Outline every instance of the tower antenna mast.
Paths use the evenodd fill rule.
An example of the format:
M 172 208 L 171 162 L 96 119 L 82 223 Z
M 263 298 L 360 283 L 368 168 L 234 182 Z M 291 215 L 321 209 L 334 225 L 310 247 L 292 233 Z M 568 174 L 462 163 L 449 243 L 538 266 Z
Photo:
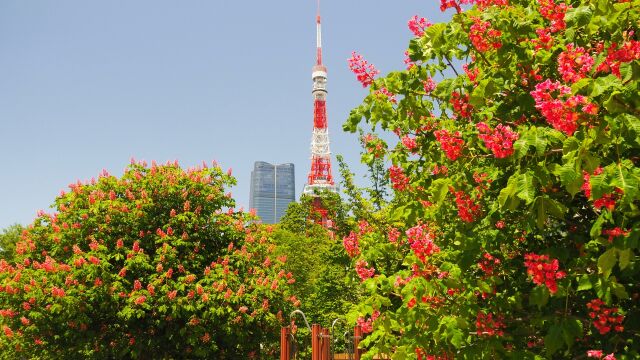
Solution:
M 317 0 L 316 28 L 316 63 L 312 70 L 312 76 L 313 84 L 312 93 L 314 101 L 314 113 L 313 128 L 311 144 L 311 168 L 308 177 L 308 182 L 305 186 L 304 190 L 304 194 L 315 196 L 314 202 L 314 206 L 317 212 L 321 215 L 323 225 L 327 226 L 327 211 L 322 206 L 320 200 L 317 196 L 320 192 L 326 191 L 337 192 L 337 188 L 332 177 L 330 144 L 328 130 L 326 107 L 326 101 L 327 91 L 326 87 L 327 79 L 327 70 L 323 63 L 322 54 L 322 41 L 320 7 L 320 0 Z

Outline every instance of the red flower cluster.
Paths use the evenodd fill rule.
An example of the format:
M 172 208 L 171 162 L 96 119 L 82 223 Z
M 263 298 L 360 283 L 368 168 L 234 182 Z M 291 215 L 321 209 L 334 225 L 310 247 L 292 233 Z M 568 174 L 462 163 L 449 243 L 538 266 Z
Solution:
M 540 7 L 539 11 L 542 16 L 543 17 L 551 22 L 550 29 L 551 33 L 557 32 L 566 28 L 566 24 L 564 20 L 565 15 L 570 6 L 564 3 L 556 4 L 554 0 L 537 0 Z
M 401 139 L 402 144 L 410 151 L 414 153 L 418 145 L 417 144 L 416 140 L 408 135 L 406 135 L 401 138 Z
M 561 99 L 566 97 L 571 94 L 571 89 L 567 86 L 563 85 L 559 82 L 552 82 L 549 79 L 536 85 L 535 90 L 530 92 L 535 101 L 535 106 L 550 124 L 556 129 L 561 131 L 570 136 L 577 130 L 578 126 L 579 115 L 576 111 L 577 106 L 582 105 L 582 112 L 593 115 L 597 114 L 597 106 L 589 102 L 587 98 L 581 95 L 570 96 L 565 100 Z
M 389 168 L 389 174 L 393 189 L 400 191 L 406 190 L 409 186 L 409 179 L 404 173 L 402 168 L 398 166 L 394 165 Z
M 640 59 L 640 41 L 631 40 L 623 43 L 620 47 L 615 43 L 612 44 L 607 51 L 607 56 L 604 62 L 599 65 L 597 69 L 598 72 L 611 72 L 619 78 L 621 78 L 620 69 L 620 64 Z
M 588 172 L 584 171 L 583 172 L 583 179 L 584 181 L 582 187 L 581 185 L 581 190 L 583 190 L 587 198 L 591 198 L 591 191 L 590 176 L 591 176 Z M 599 167 L 594 170 L 593 176 L 594 175 L 598 175 L 602 173 L 603 171 L 603 167 Z
M 462 97 L 460 93 L 454 91 L 451 95 L 450 103 L 451 103 L 456 114 L 463 118 L 471 118 L 471 112 L 473 108 L 469 103 L 469 94 L 466 94 Z
M 567 44 L 567 50 L 561 53 L 558 57 L 558 71 L 562 76 L 563 81 L 571 83 L 574 83 L 583 78 L 590 72 L 594 64 L 594 58 L 588 54 L 583 47 L 574 47 L 574 44 Z
M 478 312 L 476 322 L 476 332 L 478 336 L 503 336 L 505 327 L 504 320 L 501 316 L 495 316 L 491 313 Z
M 407 70 L 411 70 L 416 64 L 410 57 L 409 52 L 407 49 L 404 53 L 405 56 L 404 61 Z
M 440 10 L 443 12 L 447 10 L 449 8 L 455 8 L 457 13 L 459 13 L 462 11 L 460 5 L 470 3 L 470 1 L 466 0 L 440 0 L 441 4 L 440 5 Z
M 604 194 L 602 197 L 594 201 L 594 206 L 596 209 L 600 209 L 603 207 L 607 208 L 610 211 L 614 211 L 616 203 L 620 196 L 623 192 L 623 190 L 619 188 L 615 188 L 613 193 Z
M 538 35 L 538 39 L 533 39 L 532 42 L 536 51 L 542 49 L 549 50 L 553 45 L 553 39 L 551 35 L 551 31 L 546 28 L 541 28 L 536 30 L 536 34 Z
M 367 150 L 367 152 L 372 153 L 374 157 L 379 158 L 383 156 L 385 149 L 385 145 L 383 141 L 373 134 L 370 133 L 363 136 L 362 140 Z
M 625 237 L 629 235 L 629 230 L 624 230 L 619 227 L 616 227 L 612 229 L 606 229 L 602 231 L 602 234 L 608 236 L 608 241 L 611 242 L 617 237 L 621 237 L 621 236 Z
M 456 190 L 450 186 L 449 191 L 453 193 L 456 198 L 455 202 L 458 209 L 458 215 L 462 221 L 470 223 L 474 221 L 476 217 L 480 215 L 481 210 L 479 204 L 475 204 L 467 194 L 463 191 L 454 191 Z
M 489 253 L 485 253 L 482 258 L 478 264 L 478 265 L 483 272 L 489 276 L 490 276 L 494 275 L 494 271 L 496 266 L 497 266 L 501 263 L 500 259 L 496 258 L 490 254 Z
M 397 229 L 392 227 L 388 230 L 387 235 L 388 240 L 392 243 L 397 243 L 397 241 L 400 235 L 400 231 Z
M 433 25 L 429 22 L 424 18 L 420 17 L 420 18 L 416 15 L 414 15 L 408 22 L 408 26 L 410 31 L 417 37 L 421 37 L 424 35 L 425 29 Z
M 491 129 L 486 123 L 480 121 L 476 126 L 480 133 L 478 137 L 484 142 L 485 147 L 492 151 L 496 158 L 505 158 L 509 156 L 513 153 L 513 144 L 519 137 L 518 133 L 512 131 L 510 127 L 498 124 L 495 129 Z
M 464 142 L 461 138 L 461 133 L 457 131 L 451 135 L 446 129 L 442 129 L 434 132 L 436 138 L 445 154 L 450 160 L 454 161 L 461 155 L 462 149 Z
M 613 329 L 617 332 L 623 332 L 625 328 L 621 325 L 624 320 L 624 315 L 618 315 L 618 307 L 607 308 L 601 299 L 594 299 L 587 304 L 587 308 L 590 309 L 589 316 L 593 320 L 593 324 L 602 336 L 608 333 Z
M 369 64 L 361 55 L 356 53 L 357 52 L 352 52 L 352 57 L 348 59 L 349 67 L 356 76 L 358 81 L 365 87 L 369 86 L 374 81 L 376 76 L 380 73 L 373 64 Z
M 557 285 L 556 280 L 564 278 L 567 274 L 563 271 L 559 271 L 559 263 L 557 259 L 551 259 L 546 255 L 538 255 L 534 253 L 525 254 L 525 261 L 524 263 L 527 268 L 527 274 L 533 277 L 533 282 L 537 285 L 545 285 L 553 295 L 553 293 L 557 292 Z
M 609 354 L 602 358 L 604 352 L 601 350 L 588 350 L 587 353 L 587 357 L 597 358 L 599 359 L 601 358 L 604 360 L 616 360 L 614 353 Z
M 372 277 L 375 273 L 375 268 L 371 267 L 372 268 L 368 268 L 369 265 L 367 261 L 363 259 L 359 259 L 355 264 L 355 268 L 356 272 L 362 281 Z
M 502 45 L 500 38 L 503 34 L 498 30 L 491 28 L 491 23 L 487 21 L 483 21 L 479 18 L 473 18 L 474 23 L 471 25 L 469 33 L 469 38 L 475 48 L 481 52 L 485 52 L 491 49 L 499 49 Z
M 59 288 L 55 286 L 53 286 L 51 291 L 51 295 L 54 297 L 61 297 L 61 298 L 65 296 L 65 291 L 61 288 Z
M 426 257 L 431 255 L 440 251 L 439 247 L 433 243 L 434 236 L 427 225 L 422 224 L 413 227 L 404 232 L 407 236 L 408 242 L 411 248 L 415 254 L 423 263 L 426 262 Z
M 509 4 L 508 0 L 475 0 L 475 3 L 478 7 L 481 10 L 493 5 L 498 6 L 505 6 L 509 5 Z
M 360 254 L 359 243 L 358 235 L 354 232 L 352 230 L 348 236 L 344 237 L 343 241 L 343 245 L 347 253 L 350 257 L 354 257 Z
M 468 77 L 471 82 L 476 83 L 477 77 L 479 74 L 479 68 L 475 68 L 471 70 L 469 70 L 469 64 L 463 64 L 463 66 L 462 67 L 465 73 Z
M 145 303 L 146 301 L 146 297 L 144 296 L 140 296 L 136 298 L 134 302 L 135 302 L 136 305 L 140 305 Z
M 435 82 L 431 77 L 428 77 L 427 80 L 423 81 L 423 86 L 425 93 L 430 94 L 435 88 L 437 84 Z
M 365 321 L 363 317 L 359 317 L 357 320 L 357 324 L 365 334 L 370 333 L 373 331 L 373 322 L 380 316 L 380 312 L 376 310 L 372 314 L 370 318 Z

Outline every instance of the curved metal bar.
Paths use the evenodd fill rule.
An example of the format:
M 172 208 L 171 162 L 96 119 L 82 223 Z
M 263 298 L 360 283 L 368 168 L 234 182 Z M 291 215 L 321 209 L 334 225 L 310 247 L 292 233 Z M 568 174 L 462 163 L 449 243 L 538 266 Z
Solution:
M 332 322 L 331 329 L 330 327 L 332 334 L 334 329 L 334 328 L 336 324 L 338 321 L 342 321 L 343 323 L 347 324 L 345 320 L 341 318 L 337 318 Z
M 309 331 L 311 332 L 311 327 L 308 322 L 305 315 L 302 311 L 297 309 L 298 310 L 294 310 L 290 315 L 290 319 L 292 319 L 294 314 L 301 314 L 306 325 Z

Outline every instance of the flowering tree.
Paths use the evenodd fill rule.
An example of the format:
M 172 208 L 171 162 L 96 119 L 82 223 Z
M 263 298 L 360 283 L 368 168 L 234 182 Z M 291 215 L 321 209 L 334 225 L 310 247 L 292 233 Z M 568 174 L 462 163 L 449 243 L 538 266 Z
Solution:
M 639 272 L 637 259 L 640 234 L 640 81 L 640 43 L 637 32 L 640 22 L 640 1 L 581 0 L 441 0 L 442 11 L 455 11 L 449 23 L 432 24 L 416 15 L 408 23 L 414 35 L 407 52 L 407 69 L 377 79 L 378 70 L 356 53 L 348 63 L 362 85 L 371 89 L 363 104 L 353 110 L 343 128 L 354 132 L 363 118 L 371 127 L 394 131 L 400 141 L 391 147 L 378 138 L 365 149 L 390 160 L 389 176 L 395 195 L 387 210 L 389 217 L 372 216 L 343 241 L 368 295 L 353 316 L 369 335 L 363 342 L 368 358 L 379 352 L 397 358 L 527 358 L 559 356 L 566 358 L 635 358 L 640 356 Z
M 143 163 L 132 163 L 121 178 L 104 174 L 88 183 L 70 184 L 70 192 L 60 194 L 55 201 L 53 214 L 40 213 L 33 223 L 23 232 L 12 263 L 0 259 L 0 348 L 3 353 L 19 351 L 19 358 L 120 358 L 180 358 L 185 357 L 228 358 L 252 358 L 269 352 L 277 337 L 281 311 L 290 308 L 287 286 L 295 280 L 283 270 L 285 258 L 275 256 L 269 228 L 258 229 L 255 225 L 248 225 L 250 217 L 233 209 L 234 202 L 223 190 L 235 180 L 216 166 L 183 170 L 176 164 L 147 166 Z

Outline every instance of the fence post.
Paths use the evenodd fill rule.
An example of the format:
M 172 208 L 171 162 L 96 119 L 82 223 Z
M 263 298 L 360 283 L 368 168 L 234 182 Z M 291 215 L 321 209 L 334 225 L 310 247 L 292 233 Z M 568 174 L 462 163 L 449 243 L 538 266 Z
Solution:
M 320 343 L 321 337 L 321 326 L 318 324 L 312 324 L 311 329 L 311 335 L 312 355 L 311 360 L 322 360 L 321 355 L 321 341 Z
M 290 342 L 289 344 L 290 327 L 288 326 L 286 327 L 282 327 L 281 329 L 280 350 L 281 348 L 280 356 L 280 360 L 290 360 Z
M 329 330 L 326 328 L 322 328 L 321 331 L 322 347 L 321 345 L 322 360 L 330 360 L 330 337 Z
M 361 352 L 359 348 L 359 344 L 361 339 L 362 339 L 362 330 L 360 326 L 355 326 L 354 331 L 354 360 L 360 360 Z

